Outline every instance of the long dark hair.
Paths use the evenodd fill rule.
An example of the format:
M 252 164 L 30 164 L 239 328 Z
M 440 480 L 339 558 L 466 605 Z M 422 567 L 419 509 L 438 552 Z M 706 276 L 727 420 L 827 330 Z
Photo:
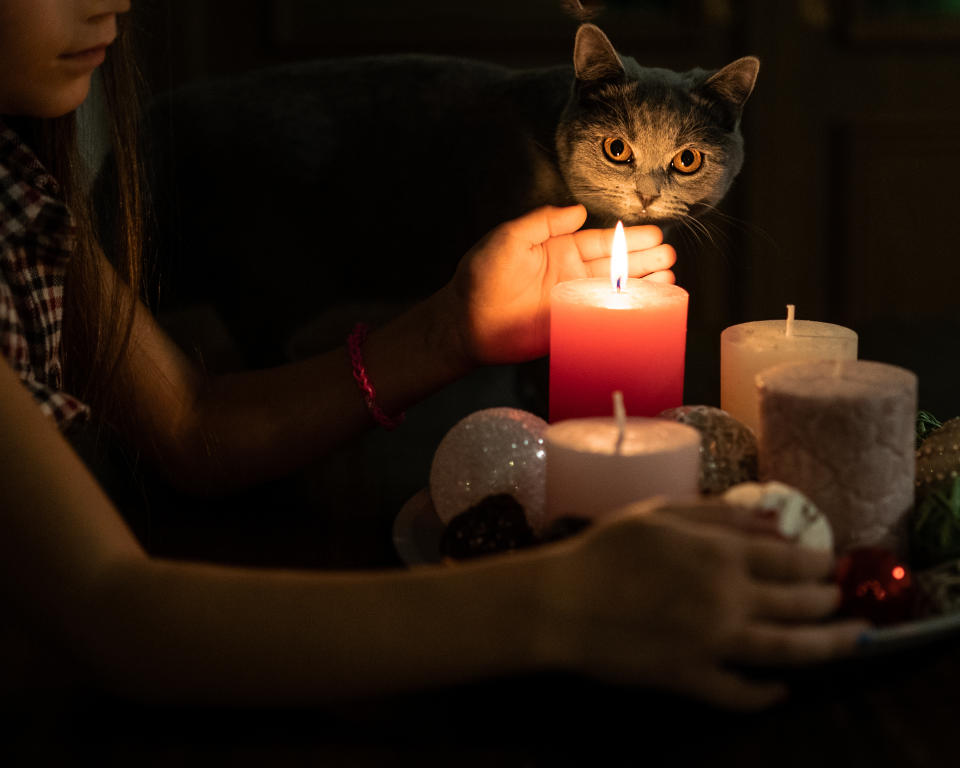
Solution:
M 144 233 L 145 189 L 139 146 L 142 80 L 133 52 L 133 22 L 130 13 L 118 18 L 118 35 L 100 69 L 110 147 L 108 181 L 97 188 L 109 194 L 111 215 L 98 217 L 90 191 L 89 171 L 79 149 L 77 113 L 51 119 L 17 120 L 18 130 L 59 184 L 77 227 L 77 251 L 68 268 L 64 297 L 63 365 L 66 389 L 90 405 L 96 419 L 104 421 L 123 419 L 116 391 L 121 360 L 130 341 L 135 303 L 129 300 L 131 292 L 118 283 L 113 290 L 105 290 L 97 261 L 102 244 L 110 244 L 109 260 L 134 296 L 144 296 Z

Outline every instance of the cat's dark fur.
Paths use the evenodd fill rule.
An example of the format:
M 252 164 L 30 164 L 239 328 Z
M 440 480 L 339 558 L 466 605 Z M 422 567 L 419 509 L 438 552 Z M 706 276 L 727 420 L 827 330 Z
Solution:
M 480 62 L 429 56 L 401 56 L 319 61 L 268 69 L 228 81 L 191 86 L 164 99 L 153 113 L 155 134 L 160 140 L 156 179 L 162 253 L 169 300 L 212 300 L 247 345 L 269 346 L 309 319 L 320 307 L 346 300 L 417 297 L 436 289 L 448 278 L 461 255 L 492 226 L 542 204 L 585 203 L 595 224 L 680 220 L 720 201 L 740 168 L 744 152 L 738 127 L 741 109 L 754 85 L 759 62 L 749 56 L 715 72 L 697 69 L 684 73 L 640 67 L 632 58 L 620 57 L 598 27 L 583 23 L 576 34 L 573 65 L 520 71 Z M 702 166 L 693 174 L 681 174 L 670 165 L 677 152 L 693 147 L 702 153 Z M 633 148 L 632 162 L 616 163 L 604 153 L 604 139 L 615 136 Z M 264 296 L 259 307 L 235 296 Z

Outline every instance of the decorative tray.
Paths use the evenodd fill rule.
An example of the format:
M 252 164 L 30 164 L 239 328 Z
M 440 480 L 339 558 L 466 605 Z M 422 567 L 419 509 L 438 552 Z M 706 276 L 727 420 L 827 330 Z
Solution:
M 428 489 L 424 488 L 409 499 L 403 506 L 393 522 L 393 540 L 396 551 L 403 562 L 409 566 L 441 563 L 440 544 L 445 526 L 435 512 Z M 877 628 L 868 631 L 863 639 L 861 652 L 864 656 L 892 652 L 933 642 L 960 631 L 960 611 Z

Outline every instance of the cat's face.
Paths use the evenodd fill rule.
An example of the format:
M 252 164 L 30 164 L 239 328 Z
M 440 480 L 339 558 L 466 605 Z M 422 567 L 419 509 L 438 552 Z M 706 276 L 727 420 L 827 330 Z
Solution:
M 759 62 L 753 58 L 740 59 L 715 73 L 697 70 L 685 73 L 639 67 L 633 59 L 620 59 L 602 32 L 591 25 L 583 25 L 578 33 L 575 54 L 576 81 L 556 134 L 560 170 L 573 196 L 586 207 L 597 224 L 664 222 L 683 218 L 718 203 L 730 187 L 743 162 L 743 143 L 738 127 L 741 109 L 754 85 Z

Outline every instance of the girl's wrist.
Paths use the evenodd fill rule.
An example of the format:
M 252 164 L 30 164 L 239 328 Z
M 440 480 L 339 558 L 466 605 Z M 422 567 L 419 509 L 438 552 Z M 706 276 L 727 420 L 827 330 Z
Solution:
M 484 559 L 449 567 L 456 574 L 467 579 L 473 608 L 486 617 L 480 622 L 489 638 L 485 645 L 495 668 L 508 673 L 572 670 L 578 668 L 579 644 L 577 627 L 580 623 L 563 595 L 563 571 L 567 558 L 550 546 L 542 548 Z
M 450 283 L 431 296 L 427 301 L 431 311 L 430 332 L 433 338 L 433 347 L 446 363 L 457 378 L 468 373 L 479 365 L 466 318 L 463 300 Z

